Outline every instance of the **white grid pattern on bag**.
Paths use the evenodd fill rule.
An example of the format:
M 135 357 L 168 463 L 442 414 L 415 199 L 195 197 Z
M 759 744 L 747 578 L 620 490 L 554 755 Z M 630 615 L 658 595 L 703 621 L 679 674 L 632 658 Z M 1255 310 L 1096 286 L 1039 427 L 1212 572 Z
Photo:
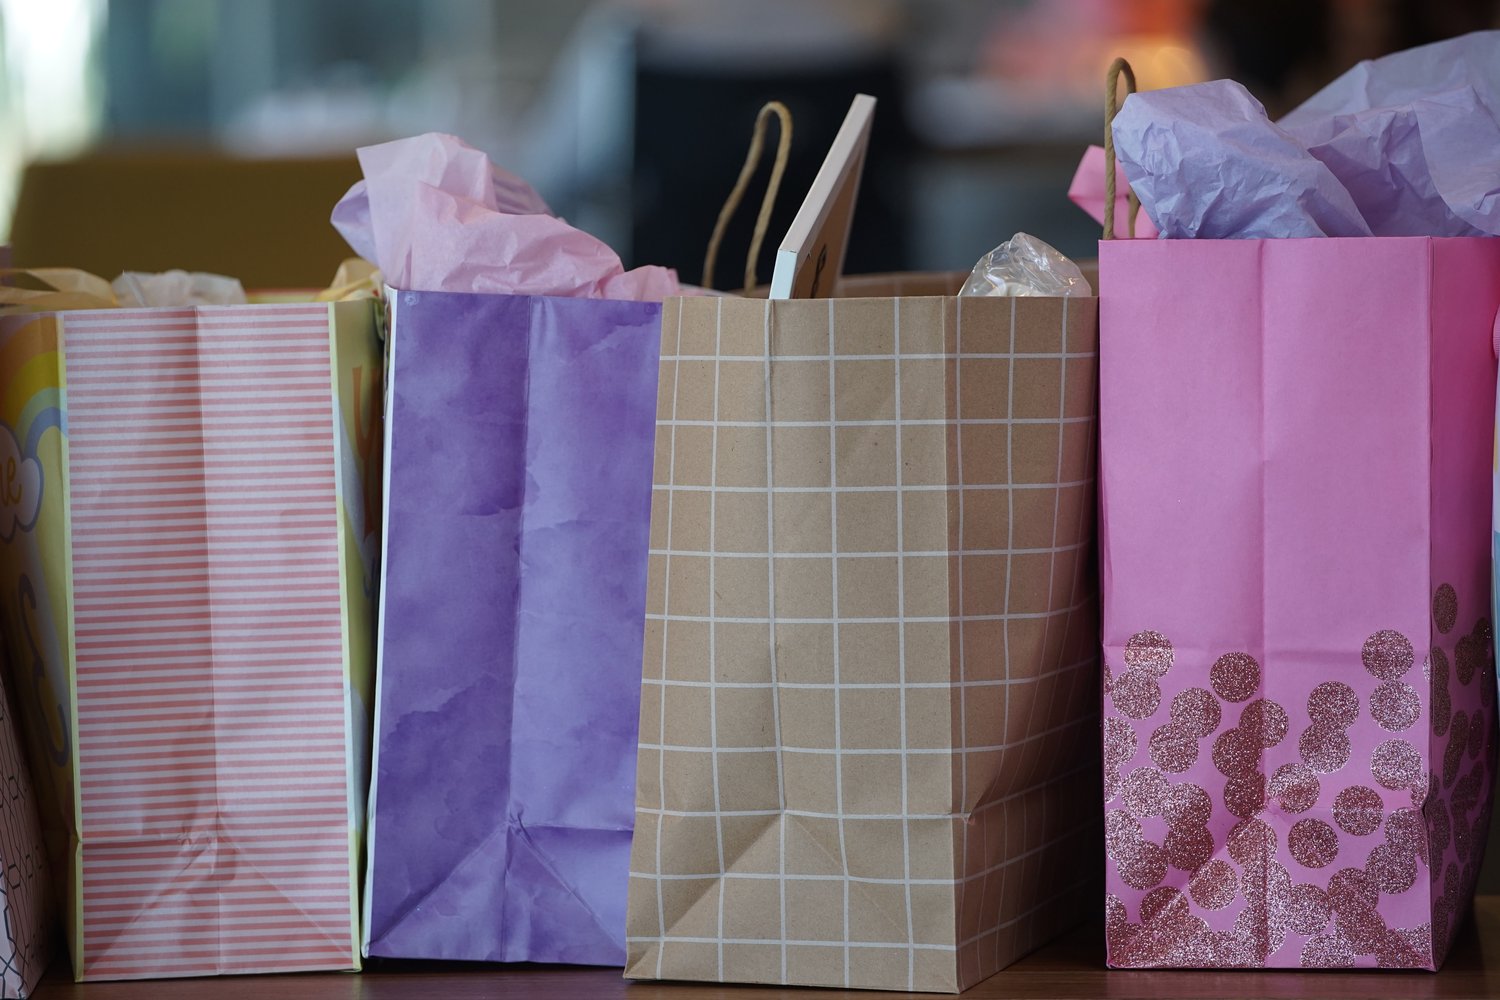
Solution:
M 986 900 L 979 931 L 954 944 L 918 943 L 915 933 L 911 886 L 941 885 L 972 886 L 977 881 L 982 895 L 991 886 L 987 879 L 1012 865 L 1018 874 L 1024 862 L 1050 847 L 1044 842 L 1005 856 L 993 865 L 970 872 L 969 837 L 963 839 L 964 860 L 957 877 L 951 879 L 912 877 L 910 823 L 964 818 L 951 813 L 915 813 L 910 810 L 907 760 L 929 754 L 954 755 L 964 769 L 960 781 L 966 801 L 970 776 L 963 759 L 971 754 L 1015 749 L 1038 740 L 1058 737 L 1063 731 L 1087 725 L 1088 720 L 1074 719 L 1011 742 L 1006 731 L 1000 744 L 968 747 L 966 691 L 970 688 L 1001 687 L 1056 678 L 1092 665 L 1091 657 L 1021 678 L 1008 676 L 1009 629 L 1006 633 L 1007 676 L 970 680 L 962 627 L 956 638 L 959 656 L 957 681 L 914 682 L 907 679 L 905 632 L 898 628 L 897 683 L 846 682 L 840 655 L 839 629 L 846 623 L 839 610 L 839 560 L 888 557 L 896 563 L 896 615 L 861 617 L 848 622 L 873 623 L 1024 621 L 1043 619 L 1043 651 L 1059 616 L 1066 637 L 1077 612 L 1093 602 L 1091 598 L 1077 599 L 1079 581 L 1075 581 L 1072 605 L 1041 612 L 1011 611 L 1010 560 L 1005 569 L 1006 587 L 1003 612 L 967 615 L 962 590 L 963 559 L 958 559 L 959 587 L 957 615 L 909 616 L 905 613 L 906 560 L 911 557 L 1047 555 L 1049 602 L 1059 557 L 1072 552 L 1076 569 L 1086 557 L 1089 543 L 1056 544 L 1063 489 L 1092 487 L 1092 478 L 1060 483 L 966 485 L 962 475 L 962 435 L 955 434 L 955 483 L 904 485 L 900 434 L 896 435 L 896 480 L 889 485 L 841 486 L 838 481 L 838 426 L 895 427 L 924 423 L 954 427 L 986 424 L 1007 426 L 1006 479 L 1013 480 L 1011 427 L 1021 423 L 1058 426 L 1058 470 L 1065 454 L 1064 425 L 1092 423 L 1093 417 L 1067 417 L 1067 359 L 1094 359 L 1094 352 L 1016 354 L 1015 302 L 1011 303 L 1010 353 L 963 355 L 961 343 L 954 352 L 901 356 L 900 342 L 901 301 L 894 302 L 895 345 L 892 354 L 834 355 L 833 304 L 829 303 L 828 354 L 775 356 L 775 362 L 803 360 L 828 363 L 829 420 L 821 422 L 773 419 L 771 306 L 764 306 L 764 420 L 725 420 L 720 410 L 720 355 L 682 355 L 681 309 L 675 361 L 714 361 L 713 420 L 677 420 L 677 383 L 670 417 L 659 422 L 669 433 L 675 457 L 677 426 L 712 426 L 710 485 L 675 484 L 675 461 L 668 460 L 668 483 L 655 485 L 667 495 L 667 547 L 652 549 L 652 556 L 665 559 L 665 577 L 671 577 L 671 557 L 707 558 L 709 578 L 708 615 L 670 613 L 665 582 L 660 612 L 646 615 L 667 629 L 670 622 L 706 622 L 709 630 L 710 680 L 669 679 L 665 643 L 661 677 L 645 679 L 662 690 L 661 736 L 655 744 L 642 741 L 641 749 L 657 752 L 663 787 L 658 808 L 641 807 L 642 814 L 656 813 L 660 832 L 664 816 L 715 818 L 718 872 L 661 875 L 661 838 L 658 832 L 656 872 L 631 872 L 632 877 L 656 880 L 660 934 L 656 937 L 632 936 L 630 942 L 656 945 L 659 977 L 664 943 L 715 945 L 719 958 L 719 977 L 724 978 L 724 945 L 779 945 L 782 982 L 788 979 L 788 945 L 842 949 L 844 986 L 852 984 L 851 955 L 870 949 L 905 950 L 907 988 L 916 985 L 916 954 L 920 951 L 951 952 L 974 945 L 992 934 L 997 952 L 1003 940 L 997 931 L 1014 926 L 1076 887 L 1047 885 L 1055 891 L 1023 912 L 998 923 L 1000 901 Z M 1048 358 L 1060 361 L 1063 373 L 1058 418 L 1015 418 L 1015 364 L 1010 364 L 1005 418 L 960 418 L 962 383 L 953 382 L 955 412 L 946 420 L 918 420 L 901 417 L 900 363 L 909 359 L 948 359 L 960 357 L 1001 359 Z M 852 876 L 844 825 L 843 759 L 866 754 L 901 755 L 901 809 L 895 814 L 858 813 L 859 820 L 885 820 L 901 823 L 901 877 Z M 736 879 L 777 880 L 780 911 L 777 938 L 727 938 L 724 934 L 724 890 L 718 890 L 718 936 L 711 938 L 666 933 L 661 884 L 666 882 L 717 879 L 729 874 Z M 779 823 L 776 872 L 725 871 L 723 819 L 752 816 L 837 820 L 841 873 L 787 875 L 787 822 Z M 672 687 L 706 687 L 712 690 L 770 688 L 775 738 L 773 746 L 719 747 L 716 701 L 710 700 L 710 747 L 667 744 L 666 691 Z M 766 496 L 766 552 L 720 552 L 713 503 L 709 503 L 709 546 L 706 551 L 673 548 L 671 529 L 671 495 L 679 492 L 762 493 Z M 1054 489 L 1052 546 L 1016 549 L 1013 522 L 1009 527 L 1006 549 L 965 550 L 964 494 L 969 491 Z M 836 363 L 851 360 L 892 361 L 895 367 L 895 420 L 836 420 Z M 898 541 L 892 552 L 849 552 L 838 549 L 838 493 L 894 492 Z M 829 435 L 829 485 L 792 488 L 773 485 L 773 427 L 823 427 L 826 423 Z M 843 748 L 843 691 L 894 688 L 899 692 L 900 735 L 897 747 Z M 778 809 L 724 810 L 720 801 L 718 760 L 721 754 L 775 752 Z M 800 940 L 788 936 L 787 882 L 842 882 L 844 903 L 842 940 Z M 820 494 L 830 496 L 829 552 L 776 552 L 773 497 L 788 493 Z M 832 627 L 833 683 L 784 681 L 778 674 L 776 629 L 780 624 L 818 624 Z M 832 583 L 830 617 L 777 615 L 775 559 L 828 559 Z M 904 495 L 921 491 L 957 492 L 959 545 L 952 550 L 907 550 L 904 537 Z M 960 746 L 909 748 L 906 729 L 906 692 L 910 690 L 958 687 Z M 900 885 L 905 887 L 905 941 L 853 941 L 849 930 L 851 885 Z M 770 681 L 719 681 L 717 625 L 730 622 L 768 625 Z M 811 689 L 833 690 L 833 747 L 792 747 L 781 738 L 780 695 Z M 721 615 L 716 592 L 714 563 L 720 559 L 767 559 L 767 612 L 765 616 Z M 832 755 L 835 763 L 835 807 L 833 812 L 787 808 L 783 752 Z M 718 428 L 765 427 L 766 436 L 764 485 L 730 487 L 718 485 Z M 712 810 L 667 810 L 665 778 L 667 752 L 706 752 L 713 754 L 714 798 Z M 981 805 L 970 820 L 1004 824 L 1010 811 L 1020 813 L 1020 836 L 1029 841 L 1034 835 L 1026 816 L 1028 794 L 1042 786 L 1033 780 L 1020 790 Z M 960 298 L 956 325 L 962 336 L 962 302 Z M 1078 776 L 1076 772 L 1048 779 L 1055 782 Z M 1062 323 L 1065 339 L 1068 320 L 1065 302 Z M 1068 688 L 1055 685 L 1054 701 Z M 1080 502 L 1080 525 L 1087 505 Z M 716 304 L 722 321 L 723 302 Z M 718 328 L 714 346 L 721 347 Z
M 721 872 L 725 870 L 723 819 L 721 805 L 717 707 L 717 655 L 715 609 L 715 517 L 714 504 L 709 503 L 708 599 L 709 613 L 709 704 L 715 835 L 718 867 Z M 720 373 L 719 352 L 722 334 L 722 298 L 716 302 L 715 327 L 714 381 L 711 410 L 717 421 L 719 408 Z M 724 978 L 724 947 L 725 893 L 720 889 L 717 904 L 717 973 L 720 980 Z M 718 433 L 714 432 L 711 436 L 710 485 L 717 486 Z
M 901 796 L 903 877 L 907 940 L 907 990 L 915 989 L 915 932 L 911 885 L 910 813 L 908 776 L 907 683 L 905 629 L 897 629 L 898 655 L 898 700 L 901 762 Z M 897 535 L 897 617 L 905 618 L 905 526 L 902 495 L 898 489 L 895 496 Z M 896 418 L 901 418 L 901 348 L 900 333 L 901 299 L 897 296 L 893 301 L 894 407 Z M 904 469 L 900 433 L 894 439 L 897 480 L 899 485 Z
M 848 948 L 850 887 L 843 798 L 842 714 L 839 604 L 838 551 L 838 505 L 835 499 L 830 501 L 830 550 L 832 594 L 834 747 L 835 777 L 840 864 L 843 870 L 843 965 L 844 987 L 851 984 L 850 952 Z M 829 298 L 828 303 L 829 470 L 831 492 L 838 489 L 837 462 L 838 455 L 835 416 L 836 406 L 834 324 L 834 300 Z M 769 610 L 774 614 L 774 605 L 768 605 Z M 769 410 L 766 415 L 769 420 L 773 415 Z
M 658 805 L 655 846 L 657 873 L 663 870 L 662 846 L 666 813 L 666 787 L 665 754 L 658 754 Z M 664 942 L 667 935 L 664 890 L 662 881 L 658 878 L 655 888 L 660 939 Z M 667 687 L 662 685 L 660 695 L 658 712 L 659 724 L 659 740 L 664 743 L 666 738 L 667 705 L 666 700 Z M 675 473 L 676 431 L 674 427 L 669 430 L 668 469 L 668 482 L 672 481 Z M 667 656 L 669 648 L 668 621 L 662 620 L 662 641 L 661 674 L 664 679 L 667 672 Z M 678 396 L 680 364 L 674 360 L 671 411 L 675 419 Z M 670 539 L 672 527 L 672 512 L 673 498 L 669 493 L 666 502 L 665 536 Z M 675 353 L 680 353 L 683 316 L 683 300 L 679 300 Z M 655 976 L 660 979 L 662 973 L 664 948 L 657 947 Z M 670 597 L 670 574 L 663 574 L 663 608 Z
M 772 366 L 771 309 L 768 303 L 763 312 L 764 407 L 767 420 L 765 430 L 765 484 L 767 529 L 767 553 L 775 552 L 774 516 L 773 435 L 769 418 L 773 412 L 772 381 Z M 778 786 L 778 806 L 784 811 L 787 806 L 779 699 L 775 690 L 779 679 L 777 659 L 776 623 L 773 613 L 768 621 L 768 654 L 772 692 L 773 725 L 777 747 L 775 756 Z M 786 822 L 778 824 L 778 891 L 781 982 L 788 980 L 788 950 L 786 880 Z M 768 612 L 775 612 L 775 572 L 768 572 Z

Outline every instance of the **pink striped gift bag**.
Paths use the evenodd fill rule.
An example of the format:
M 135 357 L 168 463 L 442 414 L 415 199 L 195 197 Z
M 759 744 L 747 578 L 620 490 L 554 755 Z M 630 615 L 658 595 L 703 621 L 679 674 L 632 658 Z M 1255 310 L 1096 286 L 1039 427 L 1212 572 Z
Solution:
M 377 305 L 368 301 L 0 314 L 0 616 L 56 871 L 75 976 L 81 980 L 358 968 L 358 871 L 372 680 L 381 361 Z

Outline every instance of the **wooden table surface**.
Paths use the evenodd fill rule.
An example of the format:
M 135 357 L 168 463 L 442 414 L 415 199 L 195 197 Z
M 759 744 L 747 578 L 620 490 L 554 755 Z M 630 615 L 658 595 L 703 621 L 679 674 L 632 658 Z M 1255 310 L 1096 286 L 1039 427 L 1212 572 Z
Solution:
M 1500 896 L 1480 896 L 1452 954 L 1440 973 L 1407 972 L 1107 971 L 1102 964 L 1102 927 L 1081 928 L 963 994 L 966 1000 L 997 998 L 1137 998 L 1151 1000 L 1180 997 L 1244 1000 L 1251 998 L 1332 997 L 1470 998 L 1500 997 Z M 421 1000 L 432 997 L 459 1000 L 508 996 L 546 998 L 627 998 L 631 1000 L 759 1000 L 763 998 L 886 997 L 906 994 L 686 984 L 626 983 L 617 970 L 530 966 L 508 967 L 379 962 L 361 974 L 330 974 L 79 984 L 70 983 L 66 962 L 59 962 L 35 993 L 42 1000 L 185 1000 L 202 997 L 224 1000 L 275 997 L 279 1000 Z

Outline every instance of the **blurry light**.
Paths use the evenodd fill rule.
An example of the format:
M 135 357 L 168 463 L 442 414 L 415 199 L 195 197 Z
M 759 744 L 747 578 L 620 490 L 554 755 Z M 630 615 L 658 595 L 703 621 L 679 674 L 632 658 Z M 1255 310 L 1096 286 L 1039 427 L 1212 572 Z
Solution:
M 37 156 L 59 156 L 75 152 L 92 138 L 97 126 L 99 104 L 91 59 L 105 15 L 105 0 L 0 0 L 0 19 L 4 32 L 4 103 L 0 107 L 0 217 L 7 232 L 20 171 L 26 161 Z

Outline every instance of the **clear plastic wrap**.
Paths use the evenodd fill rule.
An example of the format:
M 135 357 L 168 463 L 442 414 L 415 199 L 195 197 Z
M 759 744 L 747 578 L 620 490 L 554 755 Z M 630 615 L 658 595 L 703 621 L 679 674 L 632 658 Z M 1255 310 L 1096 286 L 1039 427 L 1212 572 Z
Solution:
M 209 273 L 172 270 L 160 273 L 124 272 L 111 284 L 119 307 L 175 307 L 199 305 L 233 305 L 246 303 L 246 296 L 241 284 L 237 279 Z
M 1025 233 L 1017 233 L 1012 239 L 998 246 L 979 260 L 959 294 L 966 296 L 1092 296 L 1093 289 L 1076 264 L 1047 243 Z

